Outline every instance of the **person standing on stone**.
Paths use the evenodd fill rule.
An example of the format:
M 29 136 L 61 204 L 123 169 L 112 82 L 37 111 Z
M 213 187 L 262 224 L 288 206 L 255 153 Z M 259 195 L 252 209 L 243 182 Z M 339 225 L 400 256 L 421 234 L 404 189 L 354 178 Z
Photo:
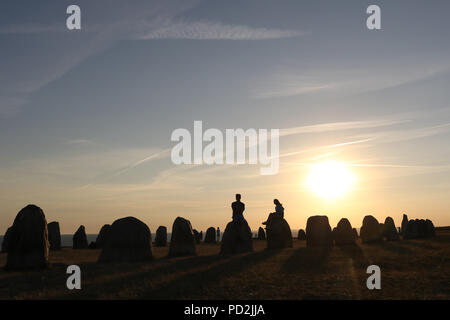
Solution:
M 275 205 L 275 212 L 270 213 L 268 219 L 261 224 L 265 225 L 269 226 L 273 218 L 283 219 L 284 217 L 284 209 L 282 205 L 279 201 L 278 199 L 274 199 L 273 201 Z
M 217 227 L 217 233 L 216 231 L 217 235 L 217 241 L 220 241 L 220 229 L 221 228 Z
M 236 201 L 231 204 L 233 215 L 232 217 L 233 221 L 240 221 L 244 220 L 243 213 L 245 210 L 245 204 L 239 200 L 241 199 L 241 194 L 236 194 Z

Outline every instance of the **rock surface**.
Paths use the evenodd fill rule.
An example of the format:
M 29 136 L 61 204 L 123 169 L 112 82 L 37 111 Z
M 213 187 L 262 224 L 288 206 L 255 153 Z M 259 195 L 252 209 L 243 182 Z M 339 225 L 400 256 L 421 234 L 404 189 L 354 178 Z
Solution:
M 55 221 L 48 224 L 48 235 L 50 247 L 50 250 L 60 250 L 61 248 L 61 239 L 60 228 L 59 223 Z
M 177 217 L 173 223 L 171 241 L 170 243 L 169 256 L 174 257 L 179 256 L 196 255 L 196 244 L 192 228 L 190 221 L 181 217 Z
M 155 241 L 155 246 L 161 247 L 163 246 L 167 246 L 167 228 L 164 226 L 159 226 L 156 232 Z
M 278 249 L 291 247 L 293 246 L 292 235 L 290 227 L 287 221 L 283 218 L 273 218 L 270 224 L 266 227 L 267 247 L 269 249 Z
M 72 244 L 73 249 L 87 249 L 88 247 L 87 234 L 86 236 L 85 228 L 82 224 L 75 233 L 73 237 L 73 246 Z
M 244 219 L 237 221 L 232 221 L 228 223 L 223 234 L 221 245 L 221 249 L 220 253 L 223 255 L 229 255 L 236 254 L 253 251 L 252 235 L 251 230 L 246 220 Z
M 377 219 L 370 215 L 366 215 L 363 220 L 363 224 L 360 231 L 360 237 L 363 243 L 368 243 L 381 241 L 382 239 L 383 230 L 379 223 L 378 223 Z
M 306 234 L 306 241 L 307 247 L 318 246 L 332 246 L 333 242 L 332 233 L 327 216 L 322 216 L 316 215 L 318 216 L 313 216 L 309 217 L 307 221 Z
M 99 248 L 103 248 L 105 244 L 109 238 L 110 231 L 111 229 L 111 225 L 107 224 L 106 224 L 102 226 L 96 239 L 96 247 Z
M 354 231 L 348 219 L 344 218 L 342 218 L 337 225 L 334 235 L 334 240 L 336 245 L 340 246 L 343 245 L 354 245 L 356 240 L 355 236 Z
M 216 229 L 213 227 L 211 227 L 207 229 L 205 236 L 204 243 L 216 243 Z

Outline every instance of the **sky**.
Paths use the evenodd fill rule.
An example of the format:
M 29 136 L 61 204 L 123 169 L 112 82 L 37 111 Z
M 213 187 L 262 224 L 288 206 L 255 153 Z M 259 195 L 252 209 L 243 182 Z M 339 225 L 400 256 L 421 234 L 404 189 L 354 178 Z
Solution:
M 41 206 L 49 221 L 60 221 L 61 233 L 74 233 L 80 224 L 85 225 L 87 233 L 97 233 L 101 226 L 124 216 L 134 216 L 147 223 L 153 233 L 160 224 L 170 227 L 177 216 L 188 218 L 195 229 L 204 230 L 211 226 L 224 228 L 231 219 L 231 205 L 235 193 L 241 193 L 246 206 L 244 214 L 252 229 L 256 230 L 274 208 L 272 200 L 277 197 L 285 208 L 285 216 L 292 229 L 305 228 L 308 216 L 326 214 L 333 228 L 342 217 L 348 218 L 354 227 L 360 227 L 364 216 L 371 213 L 381 222 L 390 215 L 398 226 L 404 212 L 411 218 L 429 218 L 438 226 L 450 225 L 450 89 L 450 27 L 447 16 L 450 6 L 449 1 L 377 1 L 221 0 L 107 1 L 40 1 L 2 0 L 0 7 L 0 235 L 10 226 L 19 210 L 31 203 Z M 194 120 L 201 120 L 205 129 L 259 128 L 280 130 L 279 174 L 262 176 L 259 165 L 174 165 L 169 154 L 175 143 L 169 139 L 176 128 L 186 128 L 192 132 Z M 306 186 L 305 182 L 314 165 L 329 161 L 343 163 L 356 179 L 345 196 L 333 199 L 320 197 Z M 366 9 L 371 3 L 381 7 L 381 30 L 368 30 Z M 76 3 L 81 9 L 81 30 L 68 30 L 66 7 Z

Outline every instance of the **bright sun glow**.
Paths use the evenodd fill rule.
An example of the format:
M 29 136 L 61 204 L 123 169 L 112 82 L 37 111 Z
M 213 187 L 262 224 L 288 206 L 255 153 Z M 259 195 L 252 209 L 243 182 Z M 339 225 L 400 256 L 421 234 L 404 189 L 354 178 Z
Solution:
M 353 187 L 355 180 L 355 176 L 345 164 L 337 162 L 332 162 L 330 161 L 312 165 L 310 172 L 307 177 L 306 182 L 307 187 L 315 194 L 328 199 L 335 199 L 343 196 Z

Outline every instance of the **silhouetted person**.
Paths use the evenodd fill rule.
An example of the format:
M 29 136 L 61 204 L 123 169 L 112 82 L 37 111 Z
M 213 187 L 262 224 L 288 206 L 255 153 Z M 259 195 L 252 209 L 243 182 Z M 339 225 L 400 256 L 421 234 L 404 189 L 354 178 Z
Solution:
M 240 221 L 244 219 L 243 214 L 243 213 L 245 209 L 245 204 L 239 200 L 241 199 L 241 194 L 236 194 L 236 201 L 231 204 L 233 215 L 232 217 L 233 221 Z
M 264 222 L 262 222 L 262 224 L 267 226 L 266 229 L 271 223 L 273 219 L 283 219 L 284 217 L 284 209 L 282 205 L 279 201 L 278 199 L 274 199 L 273 201 L 275 205 L 275 212 L 270 213 L 267 220 Z
M 217 233 L 216 231 L 217 235 L 217 241 L 220 241 L 220 229 L 221 228 L 217 227 Z

